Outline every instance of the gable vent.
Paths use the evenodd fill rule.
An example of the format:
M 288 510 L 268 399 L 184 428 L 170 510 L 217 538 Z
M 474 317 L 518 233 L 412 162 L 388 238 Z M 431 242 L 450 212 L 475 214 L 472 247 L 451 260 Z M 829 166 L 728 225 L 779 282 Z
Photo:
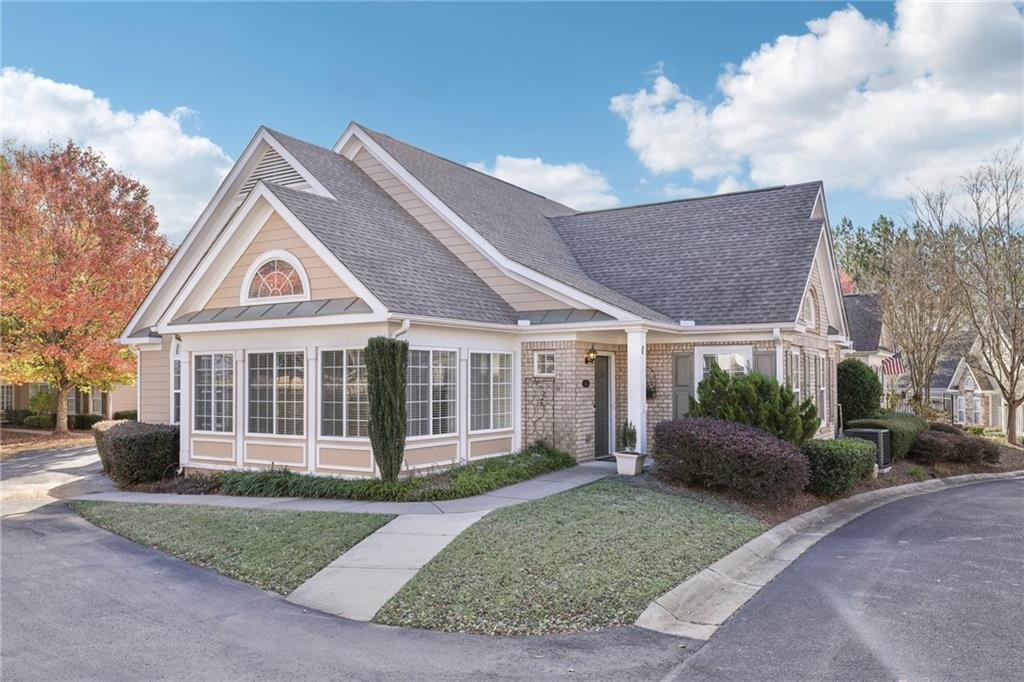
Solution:
M 242 187 L 239 193 L 239 198 L 244 198 L 254 187 L 259 180 L 269 183 L 286 186 L 292 186 L 306 183 L 305 179 L 273 148 L 268 148 Z

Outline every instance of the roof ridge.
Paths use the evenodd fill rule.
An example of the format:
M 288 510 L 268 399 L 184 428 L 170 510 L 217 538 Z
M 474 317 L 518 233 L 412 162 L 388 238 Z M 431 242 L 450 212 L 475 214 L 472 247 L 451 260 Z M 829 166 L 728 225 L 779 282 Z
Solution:
M 559 205 L 568 210 L 576 212 L 576 209 L 565 205 L 555 200 L 533 191 L 472 167 L 466 164 L 463 164 L 413 144 L 397 138 L 381 131 L 367 127 L 356 121 L 352 122 L 364 130 L 387 138 L 398 143 L 405 145 L 430 156 L 463 169 L 471 171 L 489 179 L 500 182 L 518 190 Z
M 599 209 L 575 212 L 573 216 L 640 208 L 650 207 L 720 198 L 724 197 L 767 192 L 799 187 L 822 184 L 821 180 L 800 183 L 777 185 L 766 187 L 692 197 L 687 197 L 655 202 L 651 202 Z M 565 216 L 555 216 L 556 218 Z

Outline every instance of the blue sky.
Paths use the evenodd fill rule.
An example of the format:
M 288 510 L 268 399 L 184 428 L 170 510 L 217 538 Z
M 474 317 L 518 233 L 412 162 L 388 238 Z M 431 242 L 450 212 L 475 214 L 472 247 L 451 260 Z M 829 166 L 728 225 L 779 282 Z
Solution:
M 775 46 L 780 36 L 809 34 L 807 22 L 844 11 L 844 3 L 751 3 L 495 5 L 447 4 L 47 4 L 4 3 L 2 65 L 43 79 L 73 85 L 109 102 L 109 110 L 138 116 L 151 109 L 168 116 L 179 106 L 195 113 L 173 116 L 187 139 L 203 138 L 234 160 L 261 123 L 328 147 L 352 118 L 460 162 L 480 162 L 494 173 L 530 173 L 529 169 L 503 169 L 496 157 L 539 158 L 549 165 L 580 164 L 606 182 L 595 190 L 605 205 L 654 201 L 736 187 L 825 179 L 834 223 L 845 213 L 864 223 L 882 211 L 901 211 L 900 194 L 869 178 L 871 158 L 850 164 L 842 141 L 826 137 L 820 160 L 780 159 L 770 131 L 750 142 L 751 155 L 729 142 L 757 126 L 735 121 L 715 133 L 713 141 L 693 139 L 705 119 L 695 122 L 679 110 L 694 106 L 712 111 L 726 99 L 761 101 L 748 82 L 728 98 L 715 85 L 723 74 L 745 72 L 739 65 L 763 45 Z M 857 17 L 822 29 L 818 38 L 846 30 L 854 41 L 861 32 L 894 24 L 895 7 L 885 3 L 857 3 Z M 88 123 L 57 122 L 44 130 L 89 139 Z M 161 182 L 158 172 L 111 148 L 115 156 L 150 182 Z M 749 77 L 767 83 L 791 67 L 751 66 Z M 882 55 L 879 70 L 899 71 L 900 58 L 876 46 L 864 58 Z M 971 145 L 975 155 L 1012 137 L 1002 133 Z M 19 140 L 37 143 L 43 123 L 23 132 L 10 124 Z M 192 160 L 225 167 L 209 145 Z M 652 101 L 658 79 L 676 88 L 667 97 Z M 612 97 L 628 96 L 632 109 L 610 110 Z M 672 154 L 673 146 L 702 150 L 697 159 Z M 816 60 L 814 49 L 836 51 L 824 45 L 812 45 L 795 59 Z M 847 89 L 863 91 L 865 75 L 852 74 Z M 88 121 L 63 104 L 56 115 Z M 789 115 L 768 103 L 777 126 Z M 569 183 L 580 182 L 580 173 L 556 174 Z M 992 90 L 1006 90 L 1006 81 L 992 78 Z M 180 192 L 203 193 L 198 183 Z M 967 35 L 961 49 L 976 48 Z M 917 78 L 935 66 L 923 63 Z M 820 80 L 820 73 L 793 77 Z M 8 87 L 9 99 L 21 91 Z

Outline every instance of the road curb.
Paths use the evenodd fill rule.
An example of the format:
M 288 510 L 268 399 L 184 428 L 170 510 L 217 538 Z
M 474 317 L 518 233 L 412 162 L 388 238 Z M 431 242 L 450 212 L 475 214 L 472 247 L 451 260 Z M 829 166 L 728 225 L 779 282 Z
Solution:
M 871 491 L 820 506 L 777 525 L 683 582 L 651 603 L 635 622 L 637 626 L 667 634 L 707 641 L 730 616 L 817 541 L 864 513 L 894 501 L 939 490 L 991 480 L 1024 478 L 1024 471 L 1013 472 L 969 474 L 927 481 Z

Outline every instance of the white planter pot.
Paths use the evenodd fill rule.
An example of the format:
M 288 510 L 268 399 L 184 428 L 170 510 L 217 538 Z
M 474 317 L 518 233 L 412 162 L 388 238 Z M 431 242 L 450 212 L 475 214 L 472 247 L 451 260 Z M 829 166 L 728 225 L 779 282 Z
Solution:
M 617 452 L 615 454 L 618 474 L 623 475 L 630 476 L 639 475 L 642 471 L 646 455 L 641 453 Z

